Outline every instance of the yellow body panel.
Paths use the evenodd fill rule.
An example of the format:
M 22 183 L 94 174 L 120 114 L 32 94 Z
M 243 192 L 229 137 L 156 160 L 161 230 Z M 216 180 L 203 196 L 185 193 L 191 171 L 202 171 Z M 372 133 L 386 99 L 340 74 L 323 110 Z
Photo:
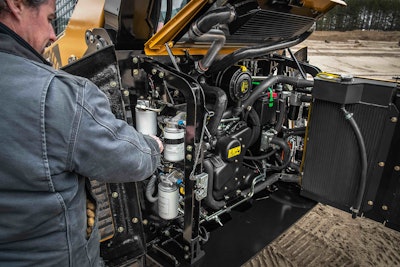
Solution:
M 166 55 L 167 53 L 165 46 L 166 42 L 170 47 L 174 47 L 172 43 L 170 43 L 173 38 L 177 36 L 181 29 L 186 26 L 208 1 L 209 0 L 192 0 L 181 9 L 176 16 L 175 16 L 165 25 L 151 38 L 145 43 L 144 52 L 145 50 L 146 55 L 159 55 L 163 54 Z
M 70 59 L 74 58 L 78 59 L 82 57 L 87 49 L 85 38 L 85 30 L 102 27 L 104 24 L 104 6 L 105 0 L 82 0 L 77 2 L 74 11 L 64 32 L 57 40 L 57 41 L 47 48 L 44 54 L 45 58 L 48 58 L 55 68 L 59 68 L 68 64 Z

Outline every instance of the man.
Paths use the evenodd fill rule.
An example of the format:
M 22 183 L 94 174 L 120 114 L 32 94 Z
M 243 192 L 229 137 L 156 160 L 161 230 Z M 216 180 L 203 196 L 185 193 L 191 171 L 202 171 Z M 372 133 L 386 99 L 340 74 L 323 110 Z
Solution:
M 96 226 L 87 238 L 86 197 L 85 177 L 108 182 L 129 182 L 145 179 L 155 171 L 163 148 L 161 142 L 155 137 L 144 136 L 122 121 L 116 120 L 110 110 L 107 98 L 97 87 L 87 80 L 54 69 L 40 56 L 47 44 L 57 40 L 51 24 L 55 16 L 55 0 L 0 0 L 0 266 L 75 266 L 79 267 L 100 265 L 99 250 L 99 237 Z

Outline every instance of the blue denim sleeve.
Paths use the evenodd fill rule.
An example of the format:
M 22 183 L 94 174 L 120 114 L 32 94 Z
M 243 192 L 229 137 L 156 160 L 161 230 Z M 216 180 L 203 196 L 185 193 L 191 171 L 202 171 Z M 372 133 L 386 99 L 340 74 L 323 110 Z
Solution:
M 159 148 L 157 142 L 151 137 L 142 135 L 124 121 L 115 118 L 111 111 L 107 97 L 92 83 L 86 80 L 83 89 L 78 91 L 77 100 L 77 107 L 73 127 L 70 149 L 71 157 L 71 170 L 87 177 L 101 181 L 112 182 L 129 182 L 142 180 L 148 178 L 156 169 L 159 164 L 160 158 Z

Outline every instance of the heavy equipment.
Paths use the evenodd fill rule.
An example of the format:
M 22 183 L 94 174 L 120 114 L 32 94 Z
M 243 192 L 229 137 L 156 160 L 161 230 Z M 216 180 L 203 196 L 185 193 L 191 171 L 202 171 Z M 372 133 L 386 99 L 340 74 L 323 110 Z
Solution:
M 307 62 L 307 49 L 292 52 L 291 48 L 308 38 L 314 32 L 316 21 L 337 5 L 347 5 L 343 0 L 82 0 L 77 2 L 66 29 L 46 51 L 46 56 L 56 68 L 90 79 L 107 95 L 116 118 L 126 121 L 142 133 L 159 136 L 165 144 L 161 165 L 153 175 L 143 182 L 120 184 L 92 182 L 92 190 L 98 201 L 97 213 L 101 235 L 101 255 L 107 266 L 186 266 L 199 264 L 206 255 L 203 248 L 209 236 L 208 222 L 221 223 L 221 217 L 252 199 L 256 194 L 280 189 L 275 184 L 289 184 L 298 189 L 301 196 L 346 210 L 354 217 L 365 216 L 384 223 L 391 228 L 400 230 L 400 126 L 399 122 L 400 93 L 398 84 L 324 72 Z

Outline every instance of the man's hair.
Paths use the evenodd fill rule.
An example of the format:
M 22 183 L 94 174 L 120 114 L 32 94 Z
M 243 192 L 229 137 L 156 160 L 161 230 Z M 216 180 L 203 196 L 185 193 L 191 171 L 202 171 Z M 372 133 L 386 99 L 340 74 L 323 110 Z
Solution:
M 48 0 L 23 0 L 24 4 L 31 7 L 36 8 L 48 2 Z M 5 0 L 0 0 L 0 13 L 4 12 L 3 11 L 8 9 L 8 8 L 7 4 Z

